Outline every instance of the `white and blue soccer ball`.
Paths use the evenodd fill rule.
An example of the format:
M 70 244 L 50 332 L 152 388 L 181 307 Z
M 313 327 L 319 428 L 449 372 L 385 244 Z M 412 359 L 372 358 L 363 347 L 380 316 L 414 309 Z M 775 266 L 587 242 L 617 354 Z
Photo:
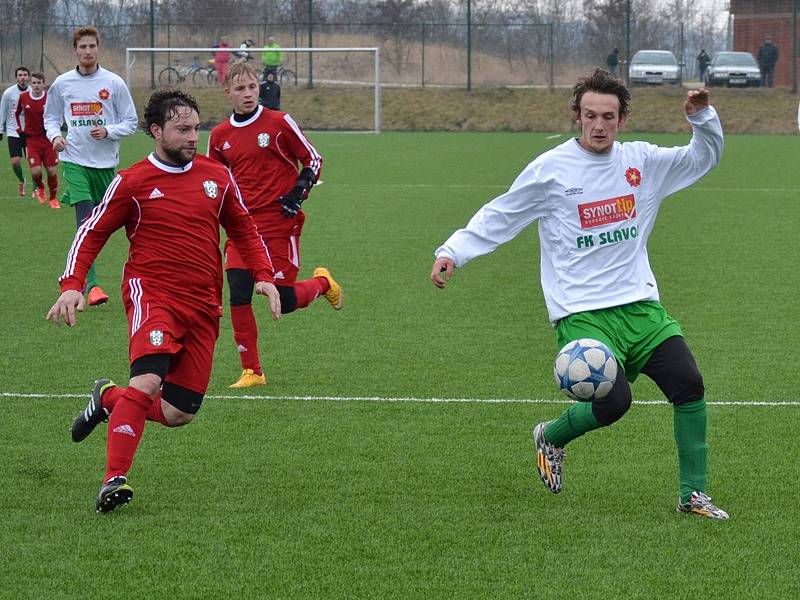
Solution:
M 587 401 L 603 398 L 610 392 L 617 378 L 618 368 L 617 362 L 613 354 L 607 346 L 598 340 L 583 338 L 568 343 L 557 354 L 554 367 L 554 377 L 561 390 L 568 396 L 576 400 Z

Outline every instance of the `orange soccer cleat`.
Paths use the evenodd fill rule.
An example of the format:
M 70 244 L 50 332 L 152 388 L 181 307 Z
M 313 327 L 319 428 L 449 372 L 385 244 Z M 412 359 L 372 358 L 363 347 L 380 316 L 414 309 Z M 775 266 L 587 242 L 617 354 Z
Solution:
M 18 196 L 24 198 L 25 196 L 25 182 L 23 181 L 18 183 Z
M 60 209 L 60 205 L 59 201 L 55 198 L 51 198 L 49 202 L 49 205 L 51 209 Z
M 319 267 L 314 270 L 313 275 L 315 277 L 323 277 L 328 280 L 329 286 L 329 290 L 324 295 L 334 310 L 339 310 L 343 307 L 344 294 L 341 287 L 333 278 L 329 270 L 323 267 Z
M 110 299 L 99 286 L 94 286 L 90 291 L 87 297 L 88 304 L 91 306 L 97 306 L 105 303 Z
M 33 192 L 33 197 L 36 198 L 41 205 L 44 205 L 47 201 L 45 194 L 44 188 L 36 188 Z

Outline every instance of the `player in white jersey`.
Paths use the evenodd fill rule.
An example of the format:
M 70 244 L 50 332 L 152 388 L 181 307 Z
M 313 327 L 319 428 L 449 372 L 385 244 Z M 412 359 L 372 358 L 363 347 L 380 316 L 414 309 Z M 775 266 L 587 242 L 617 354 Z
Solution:
M 90 26 L 77 29 L 73 34 L 73 49 L 79 63 L 76 68 L 59 76 L 49 88 L 44 117 L 47 138 L 60 155 L 62 178 L 66 183 L 66 190 L 61 201 L 75 207 L 78 227 L 89 218 L 94 207 L 100 203 L 119 163 L 119 141 L 137 130 L 137 118 L 135 108 L 129 91 L 120 77 L 99 65 L 100 37 L 96 28 Z M 86 277 L 87 300 L 90 305 L 104 304 L 109 298 L 98 284 L 94 264 Z M 62 122 L 67 124 L 66 139 L 61 133 Z
M 18 66 L 15 71 L 16 85 L 12 85 L 4 91 L 0 100 L 0 141 L 6 132 L 12 169 L 18 180 L 18 193 L 20 197 L 25 197 L 25 181 L 22 168 L 22 159 L 25 155 L 25 134 L 20 135 L 17 130 L 18 126 L 15 115 L 20 95 L 31 89 L 29 85 L 30 71 L 25 66 Z
M 706 442 L 707 414 L 702 376 L 677 324 L 660 305 L 656 281 L 650 268 L 646 245 L 662 200 L 697 181 L 719 163 L 723 147 L 722 127 L 705 89 L 688 91 L 683 107 L 694 132 L 688 146 L 663 148 L 644 142 L 619 143 L 615 140 L 629 113 L 630 93 L 622 81 L 600 68 L 575 84 L 571 109 L 582 134 L 537 157 L 519 175 L 508 191 L 482 207 L 463 229 L 457 230 L 436 252 L 431 277 L 436 286 L 443 289 L 456 268 L 510 240 L 538 220 L 541 261 L 541 282 L 550 319 L 556 329 L 558 346 L 579 338 L 599 339 L 613 351 L 623 372 L 606 398 L 572 404 L 558 418 L 534 427 L 538 474 L 551 492 L 561 492 L 564 445 L 586 433 L 615 423 L 631 406 L 631 384 L 641 372 L 653 379 L 673 406 L 680 479 L 678 510 L 716 519 L 728 519 L 728 514 L 714 505 L 706 494 L 708 446 Z

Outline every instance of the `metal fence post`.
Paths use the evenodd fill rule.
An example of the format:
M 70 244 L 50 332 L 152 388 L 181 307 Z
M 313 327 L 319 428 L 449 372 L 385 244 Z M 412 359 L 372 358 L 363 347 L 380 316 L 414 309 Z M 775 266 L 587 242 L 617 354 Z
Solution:
M 800 58 L 800 49 L 798 49 L 797 22 L 797 0 L 792 0 L 792 74 L 791 72 L 792 82 L 791 94 L 797 94 L 798 88 L 797 81 L 798 77 L 797 68 L 798 59 Z
M 552 21 L 549 25 L 549 61 L 550 65 L 549 82 L 549 87 L 552 89 L 554 86 L 554 36 L 553 25 Z
M 40 27 L 40 61 L 39 68 L 40 72 L 44 72 L 44 49 L 45 45 L 44 42 L 45 30 L 45 26 L 43 22 Z
M 425 60 L 426 38 L 426 23 L 424 22 L 422 23 L 421 44 L 421 87 L 425 88 Z
M 467 0 L 467 91 L 471 91 L 472 87 L 471 78 L 472 75 L 471 58 L 471 0 Z

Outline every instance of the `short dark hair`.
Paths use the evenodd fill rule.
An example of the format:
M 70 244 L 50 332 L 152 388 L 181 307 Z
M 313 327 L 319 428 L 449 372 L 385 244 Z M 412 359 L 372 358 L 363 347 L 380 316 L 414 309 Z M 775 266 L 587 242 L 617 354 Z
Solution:
M 80 38 L 85 37 L 94 37 L 98 46 L 100 46 L 100 35 L 98 30 L 93 26 L 83 26 L 76 29 L 73 33 L 72 39 L 73 45 L 73 49 L 77 49 L 77 45 Z
M 190 95 L 180 90 L 174 89 L 158 90 L 152 94 L 146 107 L 144 113 L 144 121 L 141 126 L 146 133 L 152 137 L 151 126 L 156 125 L 163 129 L 165 123 L 175 117 L 180 107 L 187 107 L 194 111 L 199 115 L 199 108 L 195 99 Z
M 15 70 L 14 74 L 15 76 L 16 77 L 19 71 L 23 71 L 27 73 L 30 77 L 30 71 L 27 67 L 23 66 L 18 66 Z
M 34 78 L 42 80 L 43 82 L 45 81 L 45 77 L 44 73 L 40 72 L 32 72 L 30 76 L 32 80 Z
M 631 94 L 624 82 L 608 71 L 598 67 L 593 72 L 586 76 L 579 78 L 574 87 L 570 104 L 571 110 L 576 114 L 580 114 L 580 106 L 583 95 L 587 92 L 616 95 L 619 100 L 619 112 L 620 116 L 625 116 L 629 114 L 630 110 Z

